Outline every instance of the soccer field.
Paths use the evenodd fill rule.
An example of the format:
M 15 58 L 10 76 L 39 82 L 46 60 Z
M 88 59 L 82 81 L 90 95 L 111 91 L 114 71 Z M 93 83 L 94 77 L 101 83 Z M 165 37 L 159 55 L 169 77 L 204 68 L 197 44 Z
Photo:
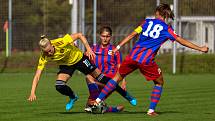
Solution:
M 198 75 L 164 75 L 166 81 L 160 103 L 157 108 L 157 110 L 160 115 L 156 117 L 150 117 L 146 115 L 146 111 L 149 105 L 150 94 L 152 89 L 153 83 L 151 82 L 146 82 L 144 78 L 137 73 L 134 73 L 127 77 L 128 83 L 128 91 L 137 98 L 138 103 L 136 107 L 133 107 L 125 100 L 116 93 L 112 94 L 106 101 L 109 105 L 123 104 L 125 107 L 125 111 L 118 113 L 108 113 L 97 115 L 84 113 L 85 103 L 87 99 L 88 95 L 87 87 L 83 75 L 75 75 L 68 83 L 79 96 L 79 100 L 75 104 L 74 108 L 69 112 L 65 112 L 65 105 L 68 100 L 65 96 L 60 95 L 54 88 L 56 74 L 52 74 L 44 73 L 39 83 L 37 93 L 37 101 L 30 103 L 27 100 L 28 95 L 29 97 L 33 75 L 30 73 L 13 73 L 15 74 L 5 73 L 0 75 L 0 115 L 0 121 L 120 121 L 142 121 L 146 120 L 167 121 L 167 120 L 174 121 L 215 121 L 215 75 L 210 74 Z

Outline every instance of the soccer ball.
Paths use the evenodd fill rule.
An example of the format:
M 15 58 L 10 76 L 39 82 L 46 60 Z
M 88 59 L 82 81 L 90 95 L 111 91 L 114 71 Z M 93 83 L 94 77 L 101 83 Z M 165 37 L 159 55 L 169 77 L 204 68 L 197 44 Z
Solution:
M 104 114 L 107 109 L 107 107 L 105 103 L 103 102 L 101 102 L 97 105 L 92 106 L 92 113 L 95 114 Z

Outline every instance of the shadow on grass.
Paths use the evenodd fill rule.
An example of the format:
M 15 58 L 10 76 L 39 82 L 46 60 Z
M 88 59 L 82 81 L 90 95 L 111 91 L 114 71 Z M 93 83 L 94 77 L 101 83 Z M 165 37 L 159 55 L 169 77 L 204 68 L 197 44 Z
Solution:
M 122 112 L 118 112 L 121 114 L 145 114 L 148 112 L 144 111 L 135 111 L 137 112 L 133 111 L 124 111 Z M 163 112 L 156 112 L 161 115 L 164 114 L 178 114 L 176 113 L 181 114 L 184 112 L 174 111 L 167 111 Z
M 88 114 L 85 112 L 48 112 L 46 113 L 39 113 L 42 114 Z
M 124 111 L 120 112 L 116 112 L 118 113 L 114 112 L 116 113 L 112 112 L 107 112 L 104 114 L 114 114 L 118 115 L 118 114 L 122 115 L 126 114 L 124 115 L 131 114 L 135 114 L 133 115 L 138 114 L 145 114 L 145 116 L 147 112 L 145 111 Z M 63 114 L 67 114 L 65 115 L 70 114 L 70 115 L 73 114 L 88 114 L 97 115 L 95 114 L 89 113 L 82 111 L 84 112 L 48 112 L 50 113 Z M 165 111 L 163 112 L 156 112 L 160 115 L 167 114 L 183 114 L 183 112 L 175 111 Z
M 89 113 L 82 111 L 84 112 L 80 111 L 76 111 L 72 112 L 54 112 L 40 113 L 43 114 L 61 114 L 66 115 L 70 114 L 68 115 L 74 114 L 78 114 L 76 115 L 80 114 L 84 114 L 97 115 L 103 115 L 110 114 L 114 114 L 119 115 L 117 114 L 122 115 L 129 115 L 127 114 L 131 115 L 142 114 L 146 115 L 147 112 L 145 111 L 128 111 L 116 112 L 118 113 L 114 112 L 107 112 L 104 114 L 95 114 Z M 156 112 L 160 115 L 167 114 L 183 114 L 183 112 L 175 111 L 164 111 L 162 112 Z
M 60 114 L 88 114 L 85 112 L 57 112 Z
M 186 112 L 173 111 L 167 111 L 163 112 L 159 112 L 157 113 L 161 115 L 164 114 L 184 114 Z

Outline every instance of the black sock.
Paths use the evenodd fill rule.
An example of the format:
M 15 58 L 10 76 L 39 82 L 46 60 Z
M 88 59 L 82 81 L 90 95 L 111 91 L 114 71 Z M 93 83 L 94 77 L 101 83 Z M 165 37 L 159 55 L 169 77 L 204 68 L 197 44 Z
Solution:
M 122 96 L 127 99 L 126 97 L 127 93 L 127 91 L 123 90 L 117 83 L 115 90 Z
M 56 90 L 62 94 L 68 96 L 72 99 L 76 98 L 75 97 L 74 93 L 70 87 L 66 85 L 65 86 L 65 82 L 57 80 L 56 83 Z

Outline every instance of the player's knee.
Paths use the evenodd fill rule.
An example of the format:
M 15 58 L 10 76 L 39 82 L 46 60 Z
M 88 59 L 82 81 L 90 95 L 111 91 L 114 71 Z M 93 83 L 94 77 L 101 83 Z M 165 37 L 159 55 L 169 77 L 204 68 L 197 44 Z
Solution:
M 123 80 L 124 77 L 122 76 L 118 73 L 114 76 L 113 80 L 117 80 L 115 81 L 118 82 L 118 83 Z
M 164 81 L 162 81 L 157 84 L 163 86 L 164 85 Z
M 63 90 L 61 89 L 64 88 L 64 87 L 66 84 L 67 83 L 61 80 L 56 80 L 56 82 L 55 86 L 57 91 Z
M 154 83 L 157 85 L 162 85 L 160 86 L 164 85 L 164 82 L 162 74 L 161 76 L 154 80 Z
M 157 85 L 163 86 L 164 84 L 164 80 L 154 80 L 154 83 Z

